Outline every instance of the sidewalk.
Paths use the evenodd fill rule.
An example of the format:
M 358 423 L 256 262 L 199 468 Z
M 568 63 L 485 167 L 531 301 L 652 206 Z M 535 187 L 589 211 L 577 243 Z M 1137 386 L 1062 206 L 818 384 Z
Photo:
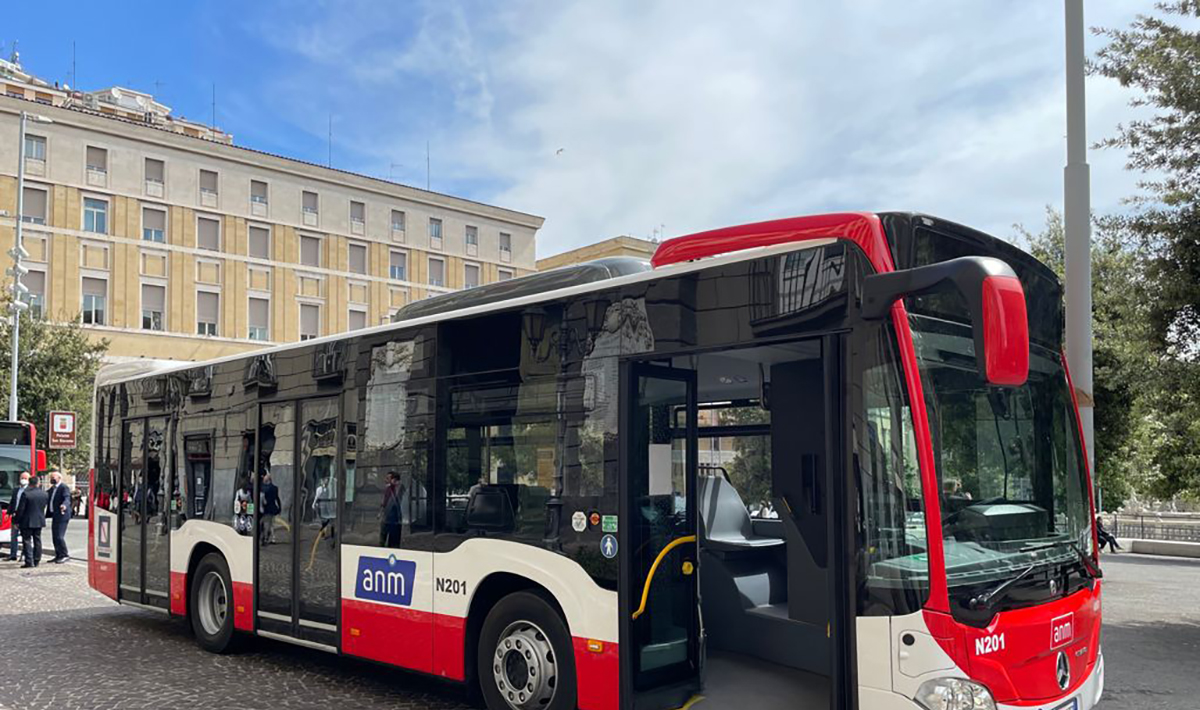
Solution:
M 1200 543 L 1192 542 L 1123 538 L 1117 539 L 1125 552 L 1138 554 L 1195 558 L 1200 559 Z

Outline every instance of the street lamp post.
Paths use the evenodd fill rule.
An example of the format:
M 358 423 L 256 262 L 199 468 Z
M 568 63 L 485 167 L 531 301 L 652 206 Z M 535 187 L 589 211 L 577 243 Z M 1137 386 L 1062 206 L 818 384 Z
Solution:
M 15 232 L 14 247 L 9 253 L 13 260 L 13 266 L 7 270 L 8 275 L 13 276 L 11 309 L 12 313 L 11 368 L 8 420 L 15 422 L 18 418 L 18 401 L 17 392 L 18 382 L 20 313 L 30 306 L 24 299 L 29 290 L 22 284 L 21 277 L 29 271 L 21 262 L 29 256 L 23 247 L 23 219 L 25 156 L 25 135 L 26 123 L 31 120 L 40 123 L 52 123 L 52 119 L 22 111 L 19 117 L 17 164 L 17 213 L 15 217 Z

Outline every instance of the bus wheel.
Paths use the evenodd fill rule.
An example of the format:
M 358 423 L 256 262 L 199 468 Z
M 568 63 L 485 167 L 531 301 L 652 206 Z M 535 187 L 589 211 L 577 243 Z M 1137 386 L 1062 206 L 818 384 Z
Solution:
M 189 608 L 191 624 L 197 642 L 205 650 L 216 653 L 225 653 L 235 649 L 235 636 L 232 611 L 233 607 L 232 586 L 228 565 L 219 553 L 209 553 L 198 563 L 192 583 Z
M 489 710 L 573 710 L 576 706 L 576 682 L 571 640 L 563 620 L 547 601 L 535 593 L 517 592 L 504 598 L 492 608 L 481 629 L 478 651 L 478 672 L 480 687 Z

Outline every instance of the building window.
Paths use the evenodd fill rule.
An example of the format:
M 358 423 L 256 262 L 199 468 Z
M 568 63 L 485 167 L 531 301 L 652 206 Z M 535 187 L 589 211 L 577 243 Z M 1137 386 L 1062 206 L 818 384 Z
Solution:
M 321 247 L 321 242 L 320 238 L 311 236 L 300 235 L 300 263 L 305 266 L 316 267 L 320 267 L 321 263 L 320 255 Z
M 355 309 L 351 309 L 348 313 L 348 329 L 352 331 L 365 328 L 367 324 L 367 315 L 366 311 Z
M 163 160 L 151 158 L 145 158 L 145 180 L 152 183 L 163 184 L 165 181 L 165 164 Z
M 94 198 L 84 198 L 84 209 L 83 230 L 89 232 L 101 234 L 107 234 L 107 220 L 108 204 L 105 200 Z
M 269 322 L 270 302 L 267 298 L 252 297 L 248 298 L 248 313 L 249 331 L 248 336 L 249 340 L 264 341 L 269 340 Z
M 21 217 L 23 222 L 33 224 L 42 225 L 46 224 L 47 210 L 47 191 L 43 189 L 25 186 L 23 190 L 23 199 L 21 209 Z
M 256 180 L 250 180 L 250 199 L 252 203 L 264 205 L 268 204 L 268 192 L 267 183 Z
M 502 256 L 508 254 L 511 258 L 512 246 L 511 234 L 501 232 L 499 235 L 499 250 Z
M 364 225 L 365 223 L 365 206 L 364 202 L 350 201 L 350 219 L 353 224 Z
M 102 278 L 82 277 L 82 323 L 90 325 L 105 325 L 106 321 L 107 280 Z
M 165 243 L 166 223 L 167 216 L 164 210 L 154 208 L 144 207 L 142 216 L 143 234 L 143 240 L 160 243 Z
M 271 233 L 269 227 L 255 226 L 251 225 L 248 229 L 248 255 L 255 258 L 266 259 L 270 259 L 270 241 Z
M 207 291 L 197 291 L 197 334 L 204 336 L 218 336 L 219 298 L 219 294 Z
M 199 174 L 199 183 L 201 194 L 218 195 L 218 174 L 213 171 L 200 169 Z
M 442 220 L 434 218 L 429 218 L 429 235 L 431 248 L 441 249 L 443 244 L 442 239 Z
M 217 218 L 197 217 L 197 248 L 214 251 L 220 251 L 220 222 Z
M 302 207 L 304 213 L 314 215 L 318 214 L 318 195 L 314 192 L 304 191 L 302 197 Z
M 28 290 L 25 299 L 29 306 L 29 313 L 32 318 L 40 319 L 44 316 L 45 300 L 45 286 L 46 276 L 44 271 L 29 271 L 22 279 L 22 283 Z
M 405 232 L 406 217 L 405 212 L 400 210 L 391 210 L 391 229 L 395 232 Z
M 349 270 L 354 273 L 361 274 L 366 274 L 367 270 L 367 248 L 365 244 L 350 243 L 348 246 L 348 260 Z
M 390 259 L 389 278 L 399 280 L 406 280 L 407 255 L 405 252 L 393 251 L 390 254 Z
M 497 273 L 498 273 L 498 281 L 505 281 L 510 280 L 514 278 L 514 274 L 511 270 L 503 269 L 499 269 Z
M 27 159 L 45 161 L 46 153 L 46 141 L 45 137 L 36 135 L 26 134 L 24 145 L 24 157 Z
M 444 274 L 444 260 L 431 258 L 429 261 L 429 272 L 428 283 L 433 286 L 444 286 L 445 281 Z
M 86 165 L 88 170 L 100 173 L 107 173 L 107 150 L 102 148 L 91 146 L 86 147 Z
M 164 330 L 164 318 L 166 295 L 166 287 L 159 285 L 143 284 L 141 288 L 142 308 L 142 329 L 160 331 Z
M 320 306 L 313 304 L 300 304 L 300 333 L 299 340 L 304 341 L 319 337 L 320 319 Z
M 469 246 L 478 246 L 478 231 L 477 227 L 468 225 L 465 229 L 465 243 Z
M 464 288 L 473 288 L 479 286 L 480 282 L 480 268 L 478 265 L 468 264 L 464 266 Z

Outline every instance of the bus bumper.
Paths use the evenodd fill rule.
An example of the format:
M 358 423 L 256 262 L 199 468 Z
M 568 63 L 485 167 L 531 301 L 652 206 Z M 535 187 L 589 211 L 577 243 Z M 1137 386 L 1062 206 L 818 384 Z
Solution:
M 1073 694 L 1042 705 L 1019 705 L 997 704 L 997 710 L 1092 710 L 1099 702 L 1102 696 L 1104 687 L 1104 659 L 1102 649 L 1097 655 L 1097 660 L 1089 677 Z
M 1030 705 L 996 704 L 997 710 L 1092 710 L 1100 701 L 1104 687 L 1104 660 L 1102 650 L 1097 657 L 1097 661 L 1089 678 L 1071 695 L 1046 704 Z M 897 693 L 875 688 L 859 687 L 859 710 L 925 710 L 913 700 Z

